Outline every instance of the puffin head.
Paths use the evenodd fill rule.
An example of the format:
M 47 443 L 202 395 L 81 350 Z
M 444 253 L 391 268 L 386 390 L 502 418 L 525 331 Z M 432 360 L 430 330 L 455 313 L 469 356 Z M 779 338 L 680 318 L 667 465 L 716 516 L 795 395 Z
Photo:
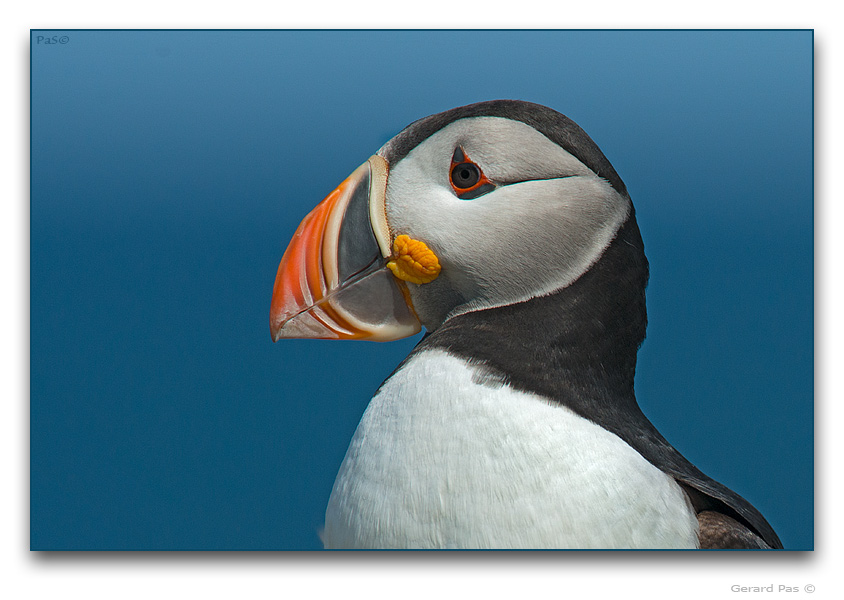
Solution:
M 454 315 L 517 303 L 551 294 L 572 284 L 598 260 L 634 211 L 623 182 L 592 139 L 570 119 L 547 107 L 522 101 L 500 100 L 463 106 L 415 121 L 392 139 L 352 174 L 302 221 L 281 261 L 272 297 L 270 320 L 272 337 L 392 340 L 412 335 L 424 327 L 432 332 Z

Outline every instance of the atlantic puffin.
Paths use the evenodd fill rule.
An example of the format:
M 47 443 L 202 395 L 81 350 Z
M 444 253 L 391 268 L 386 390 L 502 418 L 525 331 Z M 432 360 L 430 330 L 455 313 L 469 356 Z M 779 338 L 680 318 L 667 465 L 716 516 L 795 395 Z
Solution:
M 625 184 L 593 140 L 572 120 L 548 107 L 518 100 L 495 100 L 463 106 L 415 121 L 383 146 L 305 217 L 280 261 L 271 302 L 270 325 L 273 340 L 299 338 L 394 340 L 426 330 L 425 336 L 374 394 L 353 436 L 329 497 L 322 537 L 326 548 L 416 549 L 778 549 L 783 545 L 764 517 L 741 496 L 702 473 L 667 442 L 640 410 L 633 392 L 637 353 L 645 335 L 648 265 L 633 206 Z

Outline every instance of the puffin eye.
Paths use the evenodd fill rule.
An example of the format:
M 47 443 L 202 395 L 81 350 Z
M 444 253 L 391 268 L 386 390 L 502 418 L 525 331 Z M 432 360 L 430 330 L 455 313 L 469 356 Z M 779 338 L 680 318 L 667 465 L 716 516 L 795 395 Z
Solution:
M 455 188 L 463 190 L 473 187 L 480 179 L 480 171 L 476 165 L 472 163 L 461 163 L 454 166 L 451 173 L 452 182 Z
M 466 200 L 477 198 L 495 189 L 495 185 L 484 175 L 480 167 L 467 156 L 462 148 L 458 146 L 455 150 L 451 160 L 450 181 L 453 190 L 458 198 Z

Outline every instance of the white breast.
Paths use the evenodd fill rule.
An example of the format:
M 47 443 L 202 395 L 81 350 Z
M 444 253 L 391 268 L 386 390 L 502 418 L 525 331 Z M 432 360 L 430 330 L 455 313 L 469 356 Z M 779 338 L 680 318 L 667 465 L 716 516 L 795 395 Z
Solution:
M 697 546 L 697 519 L 684 493 L 673 479 L 652 465 L 618 437 L 565 408 L 549 404 L 539 396 L 518 391 L 485 379 L 482 370 L 438 349 L 419 354 L 384 385 L 365 411 L 336 479 L 326 513 L 324 540 L 327 548 L 693 548 Z

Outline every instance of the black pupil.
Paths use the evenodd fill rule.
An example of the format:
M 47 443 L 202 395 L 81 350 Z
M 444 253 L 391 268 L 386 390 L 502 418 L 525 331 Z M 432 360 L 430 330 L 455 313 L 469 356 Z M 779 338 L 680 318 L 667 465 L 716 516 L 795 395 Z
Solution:
M 463 189 L 469 188 L 475 185 L 480 179 L 480 174 L 478 169 L 473 163 L 462 163 L 455 166 L 452 171 L 452 179 L 455 186 L 456 187 Z

